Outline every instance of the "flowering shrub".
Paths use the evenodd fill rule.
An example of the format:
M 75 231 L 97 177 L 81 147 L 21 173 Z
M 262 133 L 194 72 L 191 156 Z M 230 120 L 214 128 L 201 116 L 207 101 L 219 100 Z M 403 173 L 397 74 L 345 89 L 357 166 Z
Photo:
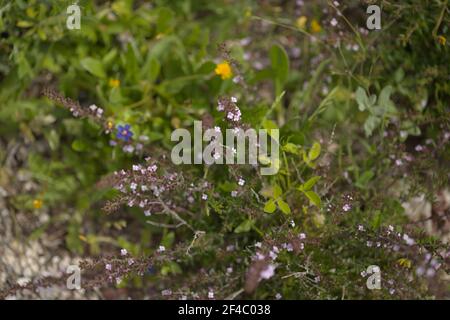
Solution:
M 383 10 L 381 31 L 366 29 L 368 1 L 300 1 L 261 3 L 246 1 L 217 2 L 207 1 L 157 1 L 81 1 L 81 29 L 66 30 L 65 2 L 29 1 L 2 3 L 0 11 L 1 34 L 0 153 L 0 210 L 6 221 L 17 221 L 0 227 L 1 242 L 42 243 L 46 257 L 70 256 L 81 270 L 81 292 L 79 297 L 175 299 L 387 299 L 448 298 L 450 262 L 450 179 L 449 54 L 449 13 L 447 1 L 404 1 L 400 4 L 376 0 Z M 174 164 L 171 159 L 171 131 L 182 128 L 190 130 L 199 119 L 203 128 L 217 131 L 251 129 L 279 130 L 279 158 L 259 157 L 257 164 Z M 0 258 L 1 298 L 42 297 L 42 288 L 56 287 L 65 292 L 68 274 L 46 274 L 42 265 L 30 272 L 14 271 L 14 265 L 21 263 L 5 255 Z M 266 165 L 277 167 L 276 175 L 262 176 L 258 167 Z M 371 281 L 374 272 L 381 282 Z

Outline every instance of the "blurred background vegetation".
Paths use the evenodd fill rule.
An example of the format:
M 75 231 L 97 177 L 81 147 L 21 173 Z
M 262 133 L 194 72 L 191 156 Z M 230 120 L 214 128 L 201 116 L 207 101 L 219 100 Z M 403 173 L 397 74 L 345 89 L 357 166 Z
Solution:
M 450 150 L 449 103 L 450 99 L 449 8 L 447 0 L 367 1 L 237 1 L 230 0 L 142 1 L 137 0 L 77 1 L 81 9 L 81 30 L 67 30 L 67 8 L 71 1 L 21 0 L 0 2 L 0 209 L 2 217 L 0 259 L 0 288 L 5 291 L 19 281 L 30 281 L 47 276 L 63 276 L 66 266 L 85 258 L 116 255 L 125 247 L 132 255 L 152 255 L 160 245 L 177 255 L 142 276 L 130 275 L 118 285 L 109 283 L 99 290 L 14 293 L 13 297 L 140 298 L 192 298 L 229 297 L 270 299 L 423 298 L 448 297 L 448 279 L 450 227 L 449 163 Z M 210 116 L 216 124 L 224 127 L 223 115 L 215 109 L 220 96 L 236 96 L 244 122 L 256 128 L 279 128 L 282 153 L 279 173 L 272 177 L 260 177 L 251 169 L 196 166 L 180 168 L 197 183 L 209 182 L 208 201 L 202 201 L 200 192 L 189 206 L 194 215 L 188 219 L 195 229 L 204 231 L 199 242 L 187 228 L 171 229 L 148 225 L 141 209 L 124 207 L 109 216 L 102 209 L 106 200 L 115 198 L 116 192 L 98 182 L 113 172 L 144 161 L 144 155 L 127 153 L 110 143 L 115 134 L 105 135 L 95 120 L 74 118 L 69 111 L 41 95 L 43 88 L 53 88 L 86 106 L 97 104 L 113 124 L 129 124 L 150 155 L 171 152 L 170 135 L 175 128 L 191 128 L 194 121 Z M 270 247 L 303 231 L 310 240 L 301 254 L 284 252 L 278 256 L 276 274 L 253 290 L 242 290 L 251 283 L 252 256 L 258 249 L 257 242 Z M 418 250 L 375 247 L 388 225 L 415 238 Z M 382 267 L 383 290 L 368 290 L 360 273 L 373 263 Z M 367 5 L 376 4 L 382 8 L 382 30 L 366 30 Z M 247 189 L 236 198 L 229 194 L 238 187 L 236 177 L 244 177 Z M 230 77 L 218 73 L 218 64 L 230 65 Z M 187 202 L 183 195 L 173 193 L 174 201 Z M 364 226 L 368 236 L 358 236 L 358 226 Z M 178 254 L 191 244 L 192 254 Z M 436 270 L 424 275 L 421 268 Z

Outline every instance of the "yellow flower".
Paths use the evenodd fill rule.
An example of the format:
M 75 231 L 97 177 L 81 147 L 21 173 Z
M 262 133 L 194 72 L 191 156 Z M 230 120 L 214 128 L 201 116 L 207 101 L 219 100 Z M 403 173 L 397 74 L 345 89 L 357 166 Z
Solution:
M 410 260 L 406 258 L 401 258 L 397 260 L 398 265 L 399 265 L 405 268 L 411 268 L 411 260 Z
M 228 62 L 224 61 L 216 66 L 215 71 L 216 74 L 221 76 L 221 77 L 223 80 L 228 79 L 232 77 L 232 71 L 230 66 Z
M 33 206 L 35 209 L 39 209 L 42 208 L 43 202 L 41 199 L 37 199 L 33 200 Z
M 317 33 L 321 32 L 322 28 L 319 23 L 316 19 L 313 19 L 311 22 L 311 30 L 313 33 Z
M 180 128 L 181 121 L 180 120 L 178 117 L 174 117 L 171 119 L 171 123 L 173 127 L 177 129 Z
M 31 18 L 35 18 L 37 16 L 38 12 L 32 7 L 28 7 L 26 10 L 26 15 Z
M 117 88 L 120 84 L 120 80 L 118 79 L 109 79 L 109 86 L 113 88 Z
M 437 37 L 438 42 L 442 45 L 444 46 L 446 45 L 446 41 L 447 41 L 445 37 L 441 35 Z
M 106 125 L 108 130 L 112 130 L 114 126 L 114 123 L 110 120 L 108 121 L 107 121 Z
M 301 16 L 296 20 L 296 24 L 298 28 L 303 29 L 305 28 L 306 24 L 306 23 L 308 19 L 306 16 Z

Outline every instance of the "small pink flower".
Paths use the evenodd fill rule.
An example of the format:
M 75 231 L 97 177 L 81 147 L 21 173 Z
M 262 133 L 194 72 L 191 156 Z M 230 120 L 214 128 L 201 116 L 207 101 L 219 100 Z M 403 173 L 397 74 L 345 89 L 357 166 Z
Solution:
M 272 264 L 269 264 L 260 274 L 261 278 L 264 279 L 270 279 L 275 273 L 276 266 Z
M 344 212 L 347 212 L 351 210 L 351 205 L 349 204 L 344 204 L 343 208 L 342 208 Z

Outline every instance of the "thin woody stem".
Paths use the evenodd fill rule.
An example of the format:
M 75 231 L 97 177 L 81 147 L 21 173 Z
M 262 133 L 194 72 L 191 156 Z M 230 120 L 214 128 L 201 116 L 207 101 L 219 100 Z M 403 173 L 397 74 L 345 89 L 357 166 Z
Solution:
M 154 226 L 166 228 L 178 228 L 182 226 L 184 224 L 180 222 L 180 223 L 176 225 L 174 224 L 170 224 L 160 223 L 149 220 L 147 220 L 146 223 L 147 223 Z
M 181 224 L 181 225 L 185 225 L 193 231 L 195 232 L 195 229 L 188 223 L 183 219 L 174 211 L 170 208 L 158 197 L 158 199 L 166 212 L 170 214 L 174 219 L 178 220 Z

